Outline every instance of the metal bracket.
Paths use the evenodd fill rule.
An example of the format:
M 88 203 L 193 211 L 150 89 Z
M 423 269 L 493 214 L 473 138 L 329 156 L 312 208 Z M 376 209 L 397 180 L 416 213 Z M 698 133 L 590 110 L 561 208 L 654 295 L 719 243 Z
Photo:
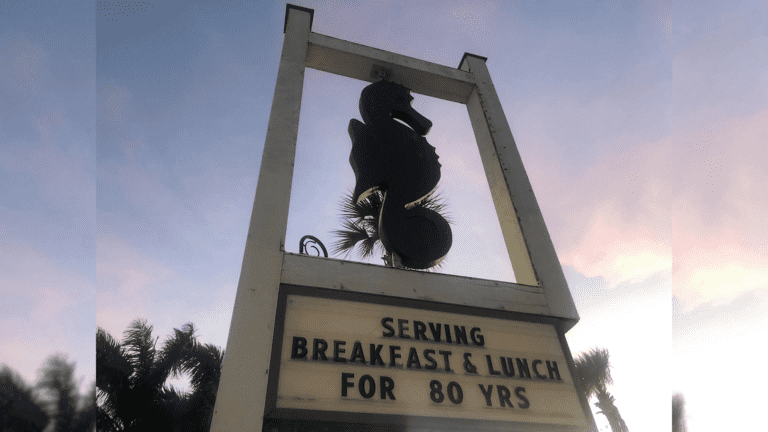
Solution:
M 392 80 L 391 79 L 391 69 L 386 68 L 382 66 L 374 64 L 371 71 L 370 76 L 374 81 L 374 82 L 380 79 L 388 81 Z

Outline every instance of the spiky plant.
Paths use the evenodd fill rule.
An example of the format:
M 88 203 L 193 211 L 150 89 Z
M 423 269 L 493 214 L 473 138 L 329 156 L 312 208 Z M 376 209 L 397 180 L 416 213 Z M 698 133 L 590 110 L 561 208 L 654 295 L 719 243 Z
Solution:
M 615 405 L 615 398 L 607 391 L 607 386 L 613 383 L 610 370 L 611 367 L 608 350 L 603 348 L 592 348 L 589 352 L 580 354 L 574 361 L 575 371 L 575 379 L 580 382 L 588 401 L 594 394 L 598 400 L 594 405 L 600 410 L 599 413 L 605 415 L 613 432 L 628 432 L 628 428 L 621 416 L 618 409 Z
M 337 256 L 342 256 L 347 259 L 352 253 L 363 259 L 369 259 L 375 256 L 381 256 L 387 265 L 392 266 L 391 258 L 381 243 L 379 232 L 379 217 L 384 196 L 381 191 L 376 191 L 357 204 L 353 198 L 353 190 L 348 190 L 344 195 L 340 204 L 340 213 L 342 220 L 342 229 L 333 231 L 333 235 L 337 238 L 332 247 L 332 253 Z M 451 219 L 447 213 L 447 206 L 442 196 L 438 193 L 433 193 L 414 207 L 423 207 L 434 211 L 451 223 Z M 443 262 L 427 270 L 432 271 L 443 266 Z
M 152 327 L 143 320 L 134 320 L 125 332 L 123 343 L 119 342 L 103 329 L 98 328 L 96 342 L 97 354 L 98 430 L 113 431 L 149 430 L 156 428 L 184 431 L 208 431 L 219 380 L 224 352 L 213 345 L 202 345 L 196 340 L 194 327 L 190 322 L 179 329 L 174 329 L 174 334 L 166 340 L 160 350 L 156 349 L 157 338 L 152 337 Z M 190 376 L 192 392 L 187 394 L 165 383 L 168 379 L 184 375 Z

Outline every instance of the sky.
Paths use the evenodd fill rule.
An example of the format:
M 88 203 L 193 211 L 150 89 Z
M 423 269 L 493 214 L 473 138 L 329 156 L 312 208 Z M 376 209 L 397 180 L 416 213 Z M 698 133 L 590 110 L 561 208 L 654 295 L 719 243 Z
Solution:
M 768 170 L 768 54 L 768 5 L 764 1 L 360 2 L 294 0 L 294 4 L 314 9 L 313 32 L 456 68 L 465 52 L 484 56 L 582 320 L 566 335 L 572 354 L 603 346 L 610 351 L 614 383 L 609 389 L 631 430 L 665 430 L 670 422 L 672 392 L 684 393 L 689 431 L 740 430 L 768 422 L 755 391 L 768 383 L 759 368 L 768 312 Z M 47 355 L 62 351 L 76 364 L 83 389 L 95 380 L 94 335 L 97 325 L 119 339 L 132 320 L 146 318 L 161 340 L 188 321 L 196 324 L 199 339 L 225 348 L 283 41 L 285 1 L 151 1 L 23 2 L 0 0 L 0 359 L 31 383 Z M 347 126 L 351 118 L 359 119 L 358 98 L 366 83 L 306 69 L 285 250 L 297 253 L 301 236 L 309 234 L 332 246 L 341 196 L 354 185 Z M 514 282 L 466 110 L 459 104 L 414 94 L 413 107 L 434 123 L 428 138 L 443 164 L 440 189 L 450 208 L 454 242 L 441 273 Z M 602 431 L 608 426 L 602 415 L 594 415 Z

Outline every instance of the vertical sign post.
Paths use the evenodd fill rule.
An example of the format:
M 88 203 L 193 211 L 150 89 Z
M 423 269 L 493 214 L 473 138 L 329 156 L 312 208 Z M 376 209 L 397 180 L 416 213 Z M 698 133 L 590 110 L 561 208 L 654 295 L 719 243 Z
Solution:
M 279 286 L 288 214 L 304 79 L 306 53 L 313 12 L 308 9 L 291 6 L 286 12 L 285 35 L 254 202 L 226 349 L 226 356 L 211 428 L 212 431 L 233 431 L 260 430 L 262 424 Z

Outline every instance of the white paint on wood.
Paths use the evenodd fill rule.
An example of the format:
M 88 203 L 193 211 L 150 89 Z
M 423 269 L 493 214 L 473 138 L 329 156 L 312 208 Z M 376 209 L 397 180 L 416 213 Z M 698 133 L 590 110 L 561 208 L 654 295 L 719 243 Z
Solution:
M 566 320 L 565 329 L 569 329 L 578 322 L 579 317 L 553 245 L 502 107 L 484 60 L 470 55 L 462 63 L 461 68 L 472 73 L 476 81 L 476 87 L 467 105 L 496 208 L 517 281 L 526 284 L 541 283 L 552 315 Z M 526 253 L 529 258 L 528 264 L 523 258 Z
M 493 141 L 488 123 L 477 92 L 474 90 L 467 103 L 467 108 L 488 183 L 491 193 L 511 264 L 514 271 L 516 281 L 521 284 L 538 286 L 539 282 L 532 266 L 525 239 L 519 225 L 517 213 L 510 198 L 511 194 L 507 186 Z
M 407 87 L 416 93 L 465 104 L 474 86 L 474 80 L 468 72 L 410 57 L 334 38 L 316 33 L 310 33 L 306 65 L 308 67 L 368 82 L 374 82 L 371 72 L 375 64 L 392 70 L 392 80 Z
M 277 302 L 288 213 L 303 86 L 307 41 L 310 28 L 310 13 L 301 10 L 290 9 L 272 106 L 243 260 L 226 350 L 226 355 L 211 428 L 214 432 L 256 431 L 262 428 Z
M 286 253 L 283 258 L 282 283 L 382 295 L 483 308 L 543 315 L 549 315 L 543 289 L 535 286 L 528 286 L 506 282 L 393 268 L 375 265 Z

